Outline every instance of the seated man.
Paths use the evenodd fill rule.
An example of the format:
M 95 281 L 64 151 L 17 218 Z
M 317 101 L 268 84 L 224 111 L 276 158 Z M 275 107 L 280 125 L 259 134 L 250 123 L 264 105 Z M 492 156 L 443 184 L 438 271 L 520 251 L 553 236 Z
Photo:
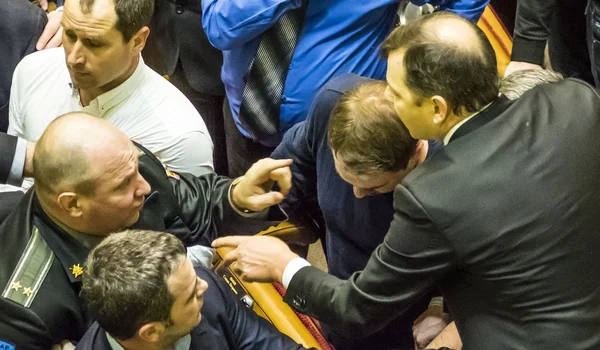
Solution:
M 0 228 L 0 288 L 3 292 L 0 301 L 0 341 L 14 345 L 19 349 L 46 349 L 64 339 L 79 340 L 89 325 L 78 295 L 81 287 L 82 266 L 90 249 L 111 233 L 130 227 L 166 231 L 174 234 L 187 245 L 207 244 L 221 232 L 236 232 L 235 225 L 247 227 L 247 233 L 256 232 L 270 224 L 248 218 L 279 213 L 254 213 L 282 200 L 289 189 L 291 180 L 290 161 L 260 160 L 242 178 L 235 182 L 212 173 L 197 176 L 167 172 L 158 160 L 144 148 L 131 142 L 125 135 L 105 120 L 74 112 L 54 120 L 37 143 L 33 161 L 36 174 L 34 189 L 29 190 Z M 269 192 L 272 181 L 278 182 L 280 192 Z
M 204 268 L 194 268 L 181 242 L 172 235 L 160 232 L 139 230 L 128 230 L 110 236 L 91 251 L 86 262 L 82 286 L 82 294 L 86 308 L 96 321 L 77 345 L 77 349 L 99 350 L 108 349 L 177 349 L 181 347 L 187 349 L 304 349 L 287 336 L 281 333 L 270 323 L 256 314 L 239 300 L 224 281 L 213 272 Z
M 29 55 L 19 63 L 15 71 L 11 89 L 8 133 L 22 137 L 30 141 L 36 141 L 53 119 L 62 114 L 74 111 L 82 111 L 110 122 L 132 139 L 144 145 L 172 171 L 190 173 L 196 175 L 212 171 L 212 143 L 203 120 L 189 100 L 171 84 L 144 64 L 140 54 L 149 34 L 148 24 L 153 13 L 154 0 L 126 0 L 122 1 L 104 0 L 88 1 L 68 0 L 64 2 L 63 29 L 63 48 L 48 49 Z

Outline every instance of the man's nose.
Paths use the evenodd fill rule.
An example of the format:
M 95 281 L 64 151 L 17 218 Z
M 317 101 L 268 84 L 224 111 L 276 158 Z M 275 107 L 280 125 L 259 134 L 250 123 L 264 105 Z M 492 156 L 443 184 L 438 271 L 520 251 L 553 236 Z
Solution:
M 80 43 L 76 41 L 73 45 L 70 52 L 67 57 L 67 62 L 69 66 L 74 67 L 76 66 L 85 64 L 85 58 L 82 51 L 82 47 Z
M 360 199 L 365 197 L 366 195 L 367 197 L 367 191 L 359 187 L 355 186 L 353 186 L 353 191 L 356 198 Z
M 139 196 L 143 196 L 148 195 L 151 191 L 151 187 L 149 184 L 140 174 L 139 176 L 141 180 L 141 185 L 138 189 L 137 193 L 135 193 Z

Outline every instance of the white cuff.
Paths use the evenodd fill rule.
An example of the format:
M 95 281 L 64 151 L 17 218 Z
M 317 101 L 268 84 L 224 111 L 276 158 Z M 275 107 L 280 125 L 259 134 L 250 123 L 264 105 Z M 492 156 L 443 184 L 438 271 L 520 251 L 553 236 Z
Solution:
M 290 261 L 285 268 L 283 274 L 282 278 L 282 282 L 283 286 L 287 289 L 293 277 L 298 271 L 304 267 L 312 265 L 308 261 L 302 258 L 298 257 Z

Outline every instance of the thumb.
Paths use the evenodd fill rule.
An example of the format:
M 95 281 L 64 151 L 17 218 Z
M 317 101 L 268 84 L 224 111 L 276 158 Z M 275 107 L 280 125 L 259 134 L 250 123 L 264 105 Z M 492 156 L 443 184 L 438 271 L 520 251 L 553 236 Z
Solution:
M 247 199 L 248 206 L 250 210 L 257 211 L 261 211 L 273 205 L 280 203 L 285 197 L 280 192 L 272 191 L 264 194 L 260 194 L 253 195 Z

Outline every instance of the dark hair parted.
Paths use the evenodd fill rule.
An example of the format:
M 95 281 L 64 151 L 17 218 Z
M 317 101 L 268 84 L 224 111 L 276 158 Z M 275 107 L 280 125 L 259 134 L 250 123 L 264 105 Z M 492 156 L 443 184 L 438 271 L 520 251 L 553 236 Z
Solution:
M 117 21 L 115 25 L 116 29 L 121 32 L 125 43 L 130 41 L 130 40 L 137 31 L 143 27 L 149 25 L 154 9 L 154 0 L 113 0 L 114 4 L 114 8 L 117 16 Z M 81 11 L 87 14 L 91 12 L 95 3 L 95 0 L 79 0 Z
M 168 233 L 143 230 L 127 230 L 110 236 L 90 252 L 84 268 L 82 294 L 86 307 L 102 328 L 115 337 L 124 340 L 133 337 L 142 325 L 152 322 L 162 322 L 168 326 L 172 323 L 170 313 L 174 300 L 168 289 L 168 277 L 185 262 L 186 256 L 185 248 L 179 239 Z
M 417 140 L 411 137 L 408 130 L 398 117 L 394 109 L 393 103 L 385 97 L 386 82 L 374 80 L 364 83 L 344 94 L 332 111 L 328 127 L 328 143 L 334 154 L 341 159 L 346 168 L 356 175 L 371 174 L 375 172 L 399 171 L 405 169 L 416 150 Z
M 396 28 L 386 39 L 382 46 L 382 53 L 387 57 L 392 52 L 398 50 L 405 50 L 403 60 L 405 75 L 405 85 L 423 99 L 436 95 L 442 96 L 447 102 L 450 108 L 456 115 L 461 116 L 465 113 L 474 113 L 496 99 L 498 95 L 498 78 L 496 57 L 493 48 L 483 32 L 470 22 L 454 14 L 446 12 L 437 12 L 430 15 L 424 16 L 404 26 Z M 431 25 L 436 21 L 445 21 L 461 21 L 474 31 L 473 40 L 469 42 L 470 36 L 466 36 L 464 41 L 458 40 L 444 40 L 439 38 L 437 30 Z

